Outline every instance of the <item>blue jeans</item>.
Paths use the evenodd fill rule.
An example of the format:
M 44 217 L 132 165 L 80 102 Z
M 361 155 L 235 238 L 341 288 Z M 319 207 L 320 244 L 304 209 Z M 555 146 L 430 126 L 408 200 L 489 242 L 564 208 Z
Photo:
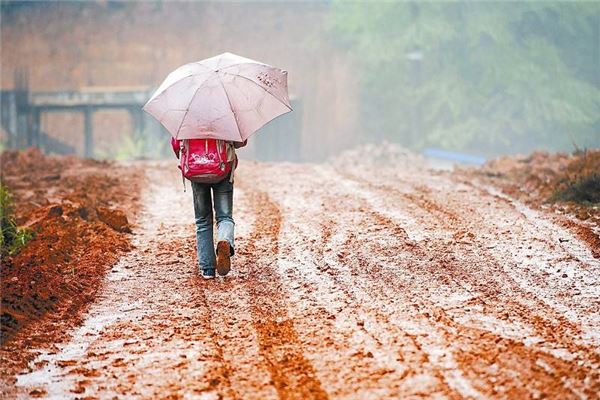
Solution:
M 192 182 L 196 229 L 197 249 L 198 260 L 200 269 L 214 269 L 216 265 L 216 261 L 215 250 L 213 240 L 213 203 L 215 212 L 217 225 L 217 241 L 227 240 L 230 245 L 232 256 L 234 247 L 234 221 L 232 217 L 233 197 L 233 186 L 228 177 L 218 183 L 212 184 L 200 183 Z M 214 197 L 214 204 L 212 197 Z

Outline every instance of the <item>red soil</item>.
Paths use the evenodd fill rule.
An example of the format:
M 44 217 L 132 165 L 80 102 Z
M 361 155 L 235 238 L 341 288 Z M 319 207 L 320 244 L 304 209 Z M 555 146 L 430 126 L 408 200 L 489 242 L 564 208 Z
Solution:
M 131 249 L 130 238 L 126 214 L 132 215 L 136 210 L 140 180 L 139 170 L 113 166 L 110 162 L 78 159 L 73 157 L 48 157 L 35 149 L 21 152 L 10 151 L 2 154 L 2 182 L 12 193 L 18 225 L 29 227 L 35 234 L 34 238 L 17 254 L 2 260 L 1 290 L 2 296 L 2 356 L 4 362 L 22 365 L 28 360 L 18 356 L 27 352 L 10 350 L 42 346 L 58 342 L 65 329 L 74 324 L 80 313 L 95 297 L 107 269 L 125 252 Z M 33 331 L 38 325 L 31 323 L 41 319 L 53 319 L 61 322 L 50 324 L 51 328 Z
M 535 152 L 526 157 L 520 156 L 515 157 L 507 156 L 489 161 L 479 170 L 479 174 L 485 177 L 493 184 L 502 188 L 504 192 L 531 205 L 539 206 L 551 203 L 552 197 L 557 191 L 566 189 L 569 185 L 586 176 L 600 172 L 600 148 L 572 154 L 560 153 L 550 153 L 541 151 Z M 583 206 L 568 202 L 557 202 L 552 205 L 557 210 L 568 211 L 582 221 L 590 218 L 597 223 L 600 222 L 600 211 L 599 207 Z
M 474 177 L 487 183 L 498 187 L 506 194 L 536 208 L 548 208 L 557 215 L 557 222 L 575 232 L 579 238 L 589 244 L 596 258 L 600 258 L 600 207 L 596 205 L 584 205 L 569 201 L 562 201 L 553 197 L 560 191 L 564 190 L 583 177 L 600 173 L 600 149 L 592 149 L 571 154 L 561 153 L 535 152 L 528 156 L 505 156 L 488 162 L 480 169 L 473 169 L 463 170 L 470 178 Z
M 25 368 L 0 375 L 0 389 L 19 398 L 217 398 L 230 399 L 415 398 L 482 399 L 543 398 L 562 399 L 595 398 L 600 390 L 600 322 L 599 261 L 591 255 L 590 247 L 556 222 L 556 214 L 532 209 L 465 175 L 429 170 L 415 163 L 385 163 L 380 167 L 345 161 L 344 165 L 242 162 L 235 178 L 236 254 L 228 277 L 205 281 L 198 275 L 192 193 L 182 191 L 179 172 L 171 160 L 135 163 L 145 172 L 134 230 L 134 249 L 121 257 L 105 276 L 99 295 L 81 315 L 78 327 L 68 332 L 60 346 L 41 348 L 21 338 L 41 336 L 31 328 L 49 326 L 43 321 L 19 332 L 10 342 L 15 353 L 34 353 L 35 359 Z M 93 164 L 89 169 L 103 172 L 106 180 L 124 171 L 128 164 Z M 124 180 L 110 188 L 129 186 L 134 181 Z M 48 344 L 62 337 L 47 335 Z M 7 360 L 8 346 L 0 354 Z

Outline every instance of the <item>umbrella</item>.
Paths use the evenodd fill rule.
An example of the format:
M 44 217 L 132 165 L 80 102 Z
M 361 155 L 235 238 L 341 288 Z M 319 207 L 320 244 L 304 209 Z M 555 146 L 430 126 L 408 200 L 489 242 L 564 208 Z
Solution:
M 184 65 L 171 72 L 142 109 L 152 115 L 177 139 L 211 138 L 232 141 L 243 141 L 264 125 L 276 117 L 292 110 L 287 93 L 287 71 L 256 61 L 229 53 L 224 53 L 214 57 Z

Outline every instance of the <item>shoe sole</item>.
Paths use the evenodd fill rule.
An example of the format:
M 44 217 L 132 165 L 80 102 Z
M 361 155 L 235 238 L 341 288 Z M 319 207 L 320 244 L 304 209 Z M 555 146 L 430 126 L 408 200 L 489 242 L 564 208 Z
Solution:
M 230 270 L 231 264 L 230 256 L 231 256 L 229 243 L 226 241 L 220 241 L 217 246 L 217 263 L 216 268 L 219 275 L 224 276 L 228 274 Z
M 210 275 L 206 275 L 201 272 L 200 275 L 203 279 L 208 280 L 213 279 L 215 278 L 215 274 Z

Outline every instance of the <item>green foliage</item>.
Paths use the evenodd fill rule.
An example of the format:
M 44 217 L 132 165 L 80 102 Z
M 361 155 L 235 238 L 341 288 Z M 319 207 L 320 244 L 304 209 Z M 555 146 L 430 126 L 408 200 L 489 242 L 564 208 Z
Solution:
M 557 191 L 551 200 L 556 201 L 571 201 L 586 205 L 600 205 L 600 174 L 594 173 L 582 177 L 569 184 L 563 189 Z
M 363 132 L 379 134 L 379 138 L 398 141 L 417 149 L 429 145 L 437 145 L 460 150 L 477 150 L 492 154 L 516 150 L 525 151 L 541 147 L 553 150 L 570 148 L 573 141 L 582 147 L 600 147 L 600 75 L 598 71 L 600 56 L 600 3 L 554 2 L 339 2 L 334 3 L 330 31 L 338 46 L 345 49 L 356 60 L 361 80 Z
M 113 146 L 113 151 L 109 152 L 105 152 L 97 151 L 97 156 L 101 158 L 107 158 L 119 160 L 150 159 L 157 159 L 164 158 L 168 155 L 169 147 L 169 136 L 163 134 L 158 138 L 154 135 L 142 133 L 137 135 L 129 134 L 124 134 L 118 143 Z
M 0 237 L 0 245 L 2 257 L 3 256 L 16 254 L 33 236 L 31 231 L 17 227 L 13 214 L 14 212 L 14 208 L 11 196 L 7 189 L 4 185 L 0 184 L 0 225 L 2 233 Z

